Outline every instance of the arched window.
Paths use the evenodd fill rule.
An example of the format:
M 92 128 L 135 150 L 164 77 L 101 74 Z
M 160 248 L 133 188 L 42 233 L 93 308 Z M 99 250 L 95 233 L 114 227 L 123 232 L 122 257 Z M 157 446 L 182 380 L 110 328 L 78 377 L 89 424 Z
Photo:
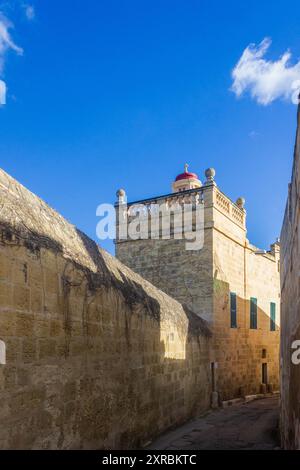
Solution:
M 4 341 L 0 340 L 0 363 L 1 365 L 5 365 L 6 363 L 6 346 Z

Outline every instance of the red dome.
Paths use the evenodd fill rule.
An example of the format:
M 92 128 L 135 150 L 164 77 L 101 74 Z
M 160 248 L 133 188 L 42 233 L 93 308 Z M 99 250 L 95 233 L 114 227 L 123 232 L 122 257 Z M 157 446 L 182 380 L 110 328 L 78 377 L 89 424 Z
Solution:
M 175 181 L 177 181 L 187 179 L 198 179 L 198 177 L 195 173 L 185 172 L 181 174 L 180 174 L 177 176 Z

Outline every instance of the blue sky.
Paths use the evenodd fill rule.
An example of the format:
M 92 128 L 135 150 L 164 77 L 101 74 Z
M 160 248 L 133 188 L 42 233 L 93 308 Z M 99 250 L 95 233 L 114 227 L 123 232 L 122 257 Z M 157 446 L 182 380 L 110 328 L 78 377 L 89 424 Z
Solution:
M 289 48 L 291 52 L 290 64 L 296 64 L 300 56 L 300 9 L 297 1 L 273 2 L 145 0 L 141 1 L 61 0 L 24 2 L 16 1 L 0 2 L 0 10 L 15 26 L 9 31 L 15 45 L 23 49 L 23 54 L 11 49 L 6 52 L 1 79 L 7 84 L 6 104 L 0 107 L 0 166 L 47 202 L 89 235 L 96 238 L 96 206 L 103 202 L 114 202 L 116 189 L 125 187 L 129 201 L 169 193 L 173 179 L 183 168 L 185 162 L 204 180 L 204 170 L 211 165 L 216 169 L 216 181 L 220 188 L 234 200 L 239 196 L 245 196 L 248 222 L 248 236 L 252 243 L 265 248 L 279 235 L 291 169 L 296 122 L 296 106 L 288 99 L 275 99 L 267 105 L 262 105 L 246 91 L 239 99 L 231 90 L 232 82 L 231 72 L 250 43 L 259 44 L 267 36 L 273 40 L 266 54 L 266 60 L 275 61 Z M 102 246 L 113 252 L 112 242 L 101 242 Z M 33 7 L 35 15 L 26 15 L 27 7 Z

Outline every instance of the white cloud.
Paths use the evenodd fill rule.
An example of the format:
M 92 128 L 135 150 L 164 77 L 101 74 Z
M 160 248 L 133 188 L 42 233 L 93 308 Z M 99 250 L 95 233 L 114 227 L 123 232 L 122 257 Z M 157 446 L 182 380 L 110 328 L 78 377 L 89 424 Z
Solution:
M 6 103 L 6 83 L 2 80 L 0 80 L 0 106 L 5 105 Z
M 0 58 L 4 59 L 3 58 L 3 57 L 6 51 L 10 49 L 14 50 L 15 52 L 21 55 L 23 54 L 23 49 L 17 46 L 13 41 L 10 36 L 9 31 L 13 26 L 11 22 L 3 15 L 0 12 Z
M 300 61 L 291 66 L 290 62 L 291 54 L 288 50 L 276 61 L 267 61 L 264 57 L 271 44 L 271 39 L 265 38 L 258 46 L 251 44 L 245 49 L 241 57 L 232 72 L 233 83 L 231 89 L 239 98 L 244 92 L 249 91 L 252 97 L 260 104 L 267 105 L 280 98 L 290 100 L 297 105 L 298 101 L 298 96 L 300 89 Z
M 25 4 L 24 3 L 23 7 L 25 11 L 25 14 L 28 20 L 33 20 L 35 17 L 35 10 L 33 5 Z
M 17 46 L 13 41 L 10 35 L 9 30 L 13 28 L 13 26 L 5 16 L 0 12 L 0 77 L 3 73 L 6 53 L 11 49 L 18 54 L 21 55 L 23 54 L 23 49 Z M 0 79 L 0 105 L 4 105 L 6 102 L 6 89 L 7 91 L 6 83 Z

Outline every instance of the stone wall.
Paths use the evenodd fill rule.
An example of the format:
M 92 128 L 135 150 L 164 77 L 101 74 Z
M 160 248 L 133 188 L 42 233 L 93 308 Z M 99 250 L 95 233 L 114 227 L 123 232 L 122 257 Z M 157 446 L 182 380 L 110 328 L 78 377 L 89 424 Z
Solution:
M 281 253 L 281 326 L 281 428 L 282 444 L 285 449 L 300 449 L 300 365 L 293 364 L 291 360 L 293 351 L 292 346 L 293 341 L 300 340 L 300 281 L 299 277 L 300 269 L 300 216 L 299 203 L 300 181 L 300 105 L 298 108 L 298 124 L 294 157 L 293 169 L 284 219 L 281 236 L 281 244 L 282 248 Z
M 256 254 L 257 250 L 244 239 L 243 243 L 236 238 L 229 238 L 225 231 L 219 231 L 217 223 L 214 232 L 214 300 L 213 349 L 215 353 L 214 360 L 218 365 L 217 374 L 217 385 L 223 399 L 227 399 L 245 394 L 256 394 L 261 392 L 262 374 L 263 364 L 267 364 L 268 386 L 267 390 L 279 390 L 279 358 L 280 292 L 279 269 L 279 254 Z M 237 328 L 230 328 L 230 292 L 236 293 L 237 311 Z M 257 329 L 250 329 L 250 297 L 257 298 Z M 276 305 L 276 331 L 270 331 L 270 301 Z
M 181 423 L 208 408 L 210 404 L 211 387 L 209 361 L 210 330 L 204 321 L 102 250 L 98 246 L 39 199 L 0 170 L 0 339 L 6 345 L 6 365 L 0 365 L 0 449 L 126 449 L 141 446 L 171 426 Z

